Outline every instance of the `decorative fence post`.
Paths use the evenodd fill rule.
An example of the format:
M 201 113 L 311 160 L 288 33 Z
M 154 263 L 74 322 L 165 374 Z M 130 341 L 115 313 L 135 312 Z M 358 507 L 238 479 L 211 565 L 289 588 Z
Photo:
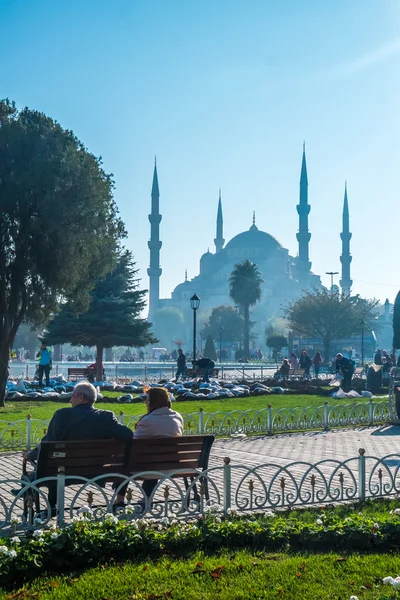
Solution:
M 329 408 L 327 400 L 324 405 L 324 418 L 323 416 L 324 430 L 327 431 L 328 431 L 329 427 Z
M 359 450 L 359 466 L 358 464 L 359 472 L 359 498 L 360 502 L 364 502 L 366 497 L 366 466 L 365 453 L 365 449 L 361 448 Z
M 272 435 L 272 408 L 271 404 L 268 405 L 267 414 L 268 431 L 268 435 Z
M 63 526 L 65 518 L 64 512 L 65 500 L 65 468 L 60 466 L 58 470 L 57 481 L 57 525 L 61 528 Z
M 123 425 L 124 423 L 124 411 L 122 410 L 120 410 L 119 415 L 119 419 L 118 419 L 120 424 Z
M 231 473 L 230 458 L 225 456 L 224 461 L 224 514 L 227 515 L 228 511 L 231 507 Z
M 371 427 L 374 423 L 374 413 L 373 402 L 372 397 L 369 402 L 369 423 Z
M 27 415 L 26 430 L 26 450 L 30 450 L 31 448 L 31 415 L 29 414 Z
M 201 407 L 200 406 L 199 413 L 199 434 L 202 435 L 204 434 L 204 409 Z

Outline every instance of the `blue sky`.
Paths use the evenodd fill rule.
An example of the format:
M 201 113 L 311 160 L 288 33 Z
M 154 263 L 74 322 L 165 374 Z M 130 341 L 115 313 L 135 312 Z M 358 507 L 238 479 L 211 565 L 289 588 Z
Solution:
M 254 209 L 258 227 L 275 237 L 296 256 L 297 205 L 302 146 L 305 139 L 308 164 L 312 269 L 329 285 L 325 271 L 340 271 L 340 234 L 344 184 L 347 179 L 350 212 L 353 291 L 366 296 L 393 300 L 400 286 L 397 243 L 400 218 L 400 3 L 396 0 L 216 0 L 67 0 L 0 0 L 0 96 L 46 113 L 74 132 L 95 155 L 102 155 L 105 169 L 115 175 L 115 197 L 129 233 L 127 245 L 133 251 L 142 279 L 142 287 L 147 287 L 150 194 L 155 154 L 160 183 L 162 296 L 168 297 L 187 269 L 189 279 L 198 273 L 200 255 L 213 246 L 219 187 L 222 191 L 225 240 L 250 227 Z

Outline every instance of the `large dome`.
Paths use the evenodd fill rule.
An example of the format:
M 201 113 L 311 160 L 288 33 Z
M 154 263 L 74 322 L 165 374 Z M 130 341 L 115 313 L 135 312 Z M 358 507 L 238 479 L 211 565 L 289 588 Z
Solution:
M 266 250 L 269 253 L 283 248 L 276 238 L 269 234 L 260 230 L 253 224 L 248 231 L 243 232 L 237 235 L 229 241 L 225 248 L 227 250 L 250 248 Z

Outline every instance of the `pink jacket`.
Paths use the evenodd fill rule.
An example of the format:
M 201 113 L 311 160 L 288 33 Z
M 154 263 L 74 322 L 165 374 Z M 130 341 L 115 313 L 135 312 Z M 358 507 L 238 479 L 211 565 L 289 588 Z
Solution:
M 151 412 L 143 417 L 138 421 L 134 435 L 135 438 L 144 437 L 177 437 L 183 435 L 183 419 L 180 414 L 167 407 L 162 407 Z

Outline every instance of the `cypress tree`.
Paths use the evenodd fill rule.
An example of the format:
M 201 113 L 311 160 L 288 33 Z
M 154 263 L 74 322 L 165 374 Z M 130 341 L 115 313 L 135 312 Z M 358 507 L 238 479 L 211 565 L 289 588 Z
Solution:
M 217 355 L 214 342 L 212 337 L 210 333 L 207 337 L 205 345 L 203 354 L 205 358 L 206 357 L 209 358 L 215 361 L 217 360 Z
M 393 318 L 393 349 L 400 349 L 400 290 L 396 297 L 394 305 Z

